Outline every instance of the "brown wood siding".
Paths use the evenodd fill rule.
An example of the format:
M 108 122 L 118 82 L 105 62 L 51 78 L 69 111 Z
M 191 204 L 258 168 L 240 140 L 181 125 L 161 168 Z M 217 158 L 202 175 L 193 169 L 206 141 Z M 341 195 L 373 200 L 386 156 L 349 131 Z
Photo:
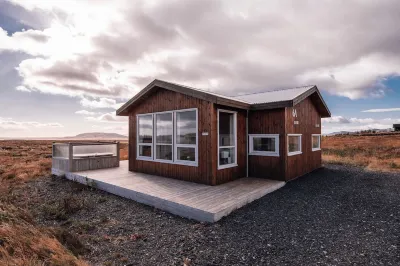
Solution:
M 130 111 L 129 120 L 129 170 L 168 177 L 182 180 L 206 184 L 215 184 L 215 180 L 213 180 L 211 145 L 211 138 L 213 135 L 211 131 L 211 125 L 212 103 L 196 98 L 160 88 L 149 96 L 142 102 Z M 149 161 L 136 160 L 136 115 L 141 114 L 177 110 L 191 108 L 198 108 L 198 167 Z M 208 136 L 202 136 L 202 132 L 209 132 Z
M 249 155 L 249 176 L 251 177 L 266 178 L 278 180 L 285 180 L 285 160 L 286 156 L 285 119 L 285 108 L 266 110 L 254 111 L 250 111 L 249 116 L 249 134 L 279 134 L 279 157 L 253 155 Z
M 312 151 L 312 134 L 321 134 L 321 117 L 315 106 L 310 98 L 306 98 L 296 106 L 292 107 L 286 108 L 286 134 L 302 134 L 302 154 L 290 156 L 287 157 L 286 164 L 286 180 L 290 180 L 303 175 L 321 167 L 321 151 Z M 296 109 L 297 113 L 297 118 L 293 117 L 293 109 Z M 298 121 L 300 124 L 294 124 L 294 121 Z M 319 127 L 316 126 L 318 123 Z
M 213 121 L 212 132 L 213 136 L 212 141 L 212 152 L 216 157 L 212 157 L 214 162 L 216 174 L 216 184 L 220 184 L 235 180 L 246 176 L 246 153 L 247 155 L 246 146 L 246 121 L 247 111 L 231 108 L 225 107 L 227 106 L 214 105 L 213 116 L 212 123 Z M 218 170 L 218 135 L 217 131 L 218 125 L 218 109 L 228 110 L 237 112 L 237 162 L 238 166 Z

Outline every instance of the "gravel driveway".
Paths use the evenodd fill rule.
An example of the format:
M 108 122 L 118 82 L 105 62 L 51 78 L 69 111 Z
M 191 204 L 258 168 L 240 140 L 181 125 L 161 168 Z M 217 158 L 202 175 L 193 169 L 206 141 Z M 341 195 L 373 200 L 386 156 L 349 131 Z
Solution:
M 78 235 L 82 242 L 89 250 L 83 258 L 94 264 L 123 265 L 183 265 L 184 258 L 189 258 L 192 265 L 400 265 L 400 174 L 368 172 L 358 168 L 334 165 L 328 166 L 289 183 L 285 187 L 258 200 L 233 213 L 215 224 L 203 224 L 174 216 L 144 205 L 99 191 L 86 189 L 72 182 L 59 178 L 44 178 L 29 184 L 23 192 L 32 195 L 29 207 L 35 214 L 39 223 L 45 225 L 60 226 Z M 83 201 L 85 207 L 67 217 L 50 218 L 45 207 L 70 196 Z

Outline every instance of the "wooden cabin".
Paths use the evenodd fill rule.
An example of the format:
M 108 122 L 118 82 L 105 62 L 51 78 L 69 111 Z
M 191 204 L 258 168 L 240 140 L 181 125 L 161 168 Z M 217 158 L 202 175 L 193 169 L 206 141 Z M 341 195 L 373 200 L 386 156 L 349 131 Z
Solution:
M 316 85 L 229 97 L 198 89 L 158 80 L 154 80 L 118 110 L 116 115 L 129 117 L 129 170 L 139 172 L 210 185 L 219 185 L 245 176 L 289 181 L 321 167 L 321 118 L 332 116 Z

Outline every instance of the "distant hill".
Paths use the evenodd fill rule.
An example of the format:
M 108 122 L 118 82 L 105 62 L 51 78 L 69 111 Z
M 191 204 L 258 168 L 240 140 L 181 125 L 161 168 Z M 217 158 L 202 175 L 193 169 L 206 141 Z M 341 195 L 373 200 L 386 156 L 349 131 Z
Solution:
M 334 132 L 326 134 L 323 135 L 327 136 L 346 135 L 364 135 L 379 134 L 383 134 L 385 133 L 392 134 L 394 133 L 392 128 L 389 128 L 385 129 L 371 129 L 359 131 L 344 131 Z
M 66 139 L 106 139 L 110 140 L 117 139 L 126 139 L 129 137 L 120 134 L 114 133 L 95 132 L 91 132 L 89 133 L 85 133 L 79 134 L 75 136 L 63 137 Z

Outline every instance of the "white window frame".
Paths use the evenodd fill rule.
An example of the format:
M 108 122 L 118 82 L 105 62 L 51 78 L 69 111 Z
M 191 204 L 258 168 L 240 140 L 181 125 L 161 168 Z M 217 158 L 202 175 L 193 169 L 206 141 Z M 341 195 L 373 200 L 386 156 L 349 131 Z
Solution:
M 249 141 L 250 147 L 249 151 L 249 155 L 268 156 L 280 157 L 279 156 L 279 134 L 249 134 Z M 274 138 L 275 140 L 275 152 L 267 151 L 254 151 L 254 138 Z
M 238 166 L 237 161 L 237 112 L 235 111 L 220 109 L 218 109 L 217 112 L 217 157 L 218 165 L 217 169 L 219 170 Z M 233 146 L 220 146 L 219 143 L 220 139 L 219 128 L 219 120 L 220 112 L 230 113 L 234 114 L 234 141 L 235 145 Z M 223 148 L 235 148 L 235 160 L 233 163 L 224 165 L 220 165 L 220 157 L 219 159 L 220 153 L 220 149 L 222 149 Z
M 153 146 L 154 161 L 159 162 L 172 162 L 174 158 L 174 147 L 173 149 L 174 141 L 174 112 L 172 111 L 166 111 L 164 112 L 159 112 L 153 113 L 153 138 L 154 148 Z M 161 114 L 165 114 L 167 113 L 171 113 L 172 123 L 172 140 L 171 144 L 161 143 L 157 143 L 157 118 L 156 120 L 157 115 Z M 172 155 L 171 160 L 159 159 L 157 159 L 157 145 L 162 145 L 171 146 Z
M 297 154 L 302 154 L 302 134 L 287 134 L 287 148 L 288 156 L 299 155 Z M 292 137 L 290 136 L 299 137 L 300 137 L 299 145 L 300 149 L 299 151 L 291 152 L 289 152 L 289 137 Z
M 151 113 L 147 113 L 145 114 L 138 114 L 136 117 L 136 137 L 137 143 L 136 147 L 137 151 L 137 156 L 135 157 L 139 160 L 143 160 L 152 161 L 154 157 L 153 142 L 154 144 L 154 115 Z M 144 116 L 149 116 L 151 115 L 152 117 L 152 142 L 150 143 L 139 143 L 139 121 L 139 117 Z M 149 157 L 144 156 L 140 156 L 140 146 L 150 146 L 151 148 L 151 156 Z
M 311 145 L 312 151 L 317 151 L 321 150 L 321 134 L 312 134 L 311 139 Z M 313 138 L 314 136 L 318 136 L 319 138 L 319 147 L 317 148 L 313 148 Z
M 190 109 L 175 110 L 174 113 L 174 133 L 175 131 L 174 138 L 174 159 L 175 163 L 183 165 L 196 166 L 198 166 L 198 113 L 197 108 L 192 108 Z M 177 131 L 178 133 L 176 120 L 176 114 L 180 112 L 186 112 L 188 111 L 196 111 L 196 144 L 177 144 L 176 141 Z M 178 154 L 178 147 L 183 148 L 195 148 L 195 161 L 192 161 L 178 160 L 177 156 Z
M 198 108 L 190 108 L 188 109 L 182 109 L 160 112 L 149 113 L 139 114 L 136 115 L 137 119 L 136 124 L 136 137 L 137 143 L 136 147 L 137 151 L 136 158 L 138 160 L 151 161 L 163 163 L 182 165 L 193 166 L 198 167 L 198 143 L 199 139 L 198 128 Z M 163 113 L 172 113 L 173 119 L 173 138 L 172 151 L 173 153 L 172 160 L 168 160 L 156 159 L 156 120 L 156 114 L 161 114 Z M 196 144 L 176 144 L 176 112 L 184 112 L 186 111 L 196 111 Z M 152 115 L 152 143 L 139 143 L 139 117 L 147 115 Z M 177 154 L 177 147 L 184 147 L 195 148 L 195 161 L 191 161 L 177 160 L 176 156 Z M 139 145 L 147 146 L 151 146 L 151 150 L 152 156 L 148 157 L 139 156 Z M 157 145 L 164 145 L 164 144 L 159 144 Z M 171 144 L 165 144 L 166 146 Z

